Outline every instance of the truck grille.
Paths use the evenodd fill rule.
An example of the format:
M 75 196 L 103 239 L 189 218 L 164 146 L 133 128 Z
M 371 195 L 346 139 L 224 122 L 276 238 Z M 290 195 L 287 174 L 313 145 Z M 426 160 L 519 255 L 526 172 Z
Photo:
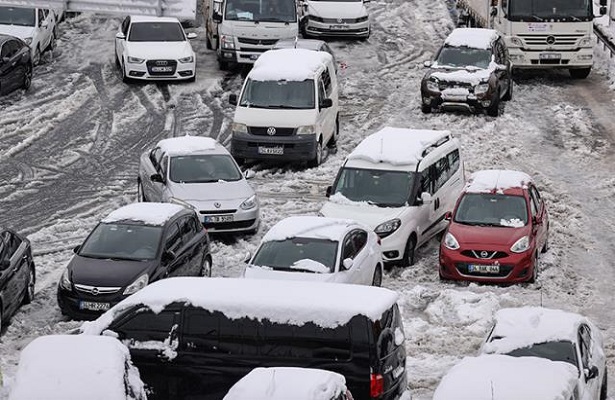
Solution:
M 559 35 L 539 34 L 525 34 L 518 36 L 523 40 L 526 45 L 531 46 L 567 46 L 565 47 L 575 46 L 578 40 L 583 37 L 583 34 L 563 34 Z
M 244 38 L 240 37 L 236 40 L 240 43 L 252 45 L 268 46 L 272 46 L 279 40 L 277 39 L 262 39 Z
M 295 128 L 273 127 L 249 127 L 249 133 L 254 135 L 265 136 L 292 136 L 295 132 Z

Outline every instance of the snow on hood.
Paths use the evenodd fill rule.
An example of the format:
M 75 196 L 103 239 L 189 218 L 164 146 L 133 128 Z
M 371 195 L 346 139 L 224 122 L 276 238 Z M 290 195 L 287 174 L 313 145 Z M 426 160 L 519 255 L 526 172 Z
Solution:
M 215 150 L 217 143 L 215 139 L 209 137 L 193 136 L 187 135 L 185 136 L 168 138 L 159 141 L 156 146 L 160 148 L 163 153 L 175 156 L 178 155 L 186 155 Z
M 500 219 L 500 225 L 507 227 L 513 227 L 517 228 L 525 226 L 525 224 L 521 219 L 515 218 L 513 218 L 508 220 L 506 219 Z
M 511 170 L 483 170 L 472 173 L 464 189 L 465 192 L 478 193 L 489 193 L 494 192 L 502 194 L 506 189 L 517 188 L 527 188 L 529 183 L 532 182 L 532 178 L 525 173 Z
M 277 81 L 281 80 L 292 81 L 302 81 L 308 79 L 314 79 L 315 75 L 318 70 L 332 61 L 332 57 L 329 53 L 304 49 L 284 49 L 270 50 L 263 53 L 256 61 L 252 69 L 248 74 L 248 78 L 258 81 Z
M 331 218 L 315 216 L 293 216 L 284 219 L 275 224 L 263 237 L 262 242 L 275 241 L 280 241 L 295 237 L 301 237 L 325 239 L 333 241 L 341 241 L 351 226 L 356 225 L 354 221 L 347 219 Z
M 394 291 L 378 287 L 331 283 L 244 279 L 240 278 L 218 278 L 174 277 L 157 281 L 125 299 L 100 316 L 97 320 L 85 322 L 81 329 L 83 333 L 98 335 L 108 327 L 118 313 L 133 306 L 142 304 L 148 306 L 152 311 L 157 313 L 163 310 L 165 306 L 175 302 L 183 302 L 212 311 L 220 311 L 230 319 L 249 318 L 260 320 L 265 319 L 282 324 L 302 325 L 308 322 L 312 322 L 324 328 L 333 328 L 346 323 L 355 315 L 363 315 L 372 320 L 376 320 L 397 301 L 398 294 Z
M 334 194 L 324 205 L 319 212 L 326 217 L 344 218 L 353 219 L 366 226 L 372 230 L 381 223 L 398 217 L 404 211 L 404 207 L 395 208 L 389 207 L 380 207 L 363 202 L 354 202 L 346 198 L 342 195 Z
M 302 259 L 297 261 L 288 267 L 292 269 L 308 270 L 315 273 L 321 274 L 326 273 L 330 273 L 330 269 L 323 264 L 313 260 L 309 259 Z
M 491 61 L 489 67 L 485 69 L 453 69 L 435 64 L 431 67 L 438 69 L 443 69 L 446 71 L 436 71 L 431 73 L 431 77 L 437 79 L 438 81 L 467 83 L 474 86 L 488 81 L 491 74 L 495 69 L 496 64 Z
M 128 56 L 146 59 L 177 59 L 187 57 L 194 55 L 190 42 L 187 40 L 179 42 L 134 42 L 126 41 L 126 51 Z
M 35 27 L 26 26 L 12 25 L 4 25 L 0 24 L 0 34 L 5 34 L 17 37 L 21 39 L 30 38 L 34 36 L 35 31 Z
M 338 2 L 334 1 L 308 1 L 308 14 L 324 18 L 332 18 L 336 19 L 340 18 L 345 19 L 354 19 L 368 15 L 367 11 L 364 5 L 363 1 L 353 1 L 355 2 L 342 1 Z
M 466 47 L 480 49 L 490 49 L 492 44 L 498 37 L 498 32 L 492 29 L 474 28 L 455 28 L 445 40 L 445 44 L 454 47 Z
M 112 212 L 100 222 L 105 223 L 113 223 L 128 220 L 130 221 L 141 222 L 147 225 L 160 226 L 164 225 L 169 219 L 179 212 L 185 209 L 183 206 L 175 204 L 148 202 L 146 203 L 133 203 L 120 208 Z
M 203 183 L 186 183 L 168 182 L 168 188 L 172 196 L 183 200 L 193 205 L 200 210 L 214 209 L 213 203 L 217 201 L 221 203 L 221 208 L 233 207 L 236 208 L 249 197 L 254 195 L 254 191 L 244 178 L 236 181 L 222 181 Z M 230 203 L 225 206 L 224 202 Z
M 578 372 L 574 366 L 568 363 L 533 357 L 514 357 L 502 355 L 482 355 L 477 357 L 466 357 L 447 372 L 436 389 L 433 400 L 529 400 L 569 400 L 573 394 L 576 383 Z
M 303 400 L 326 400 L 338 398 L 340 394 L 346 392 L 345 378 L 337 373 L 318 369 L 287 367 L 277 367 L 273 368 L 256 368 L 239 380 L 227 393 L 223 400 Z

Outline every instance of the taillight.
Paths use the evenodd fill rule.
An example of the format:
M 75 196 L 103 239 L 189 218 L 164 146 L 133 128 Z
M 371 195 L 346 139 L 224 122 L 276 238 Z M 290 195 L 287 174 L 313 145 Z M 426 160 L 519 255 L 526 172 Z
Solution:
M 370 374 L 370 397 L 374 398 L 378 397 L 384 393 L 384 380 L 382 375 L 380 374 Z

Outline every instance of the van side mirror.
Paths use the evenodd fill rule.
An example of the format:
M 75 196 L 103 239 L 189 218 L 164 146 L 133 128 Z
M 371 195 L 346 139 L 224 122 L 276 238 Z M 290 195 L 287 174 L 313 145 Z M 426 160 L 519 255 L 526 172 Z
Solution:
M 238 103 L 237 95 L 235 94 L 230 94 L 229 97 L 229 103 L 232 105 L 236 106 Z
M 193 32 L 191 32 L 186 35 L 189 40 L 197 38 L 197 34 Z
M 215 11 L 214 11 L 212 15 L 212 20 L 217 23 L 222 23 L 222 16 L 219 12 Z
M 492 7 L 490 13 L 491 16 L 494 17 L 496 16 L 498 12 L 496 7 Z
M 325 193 L 326 197 L 330 197 L 332 192 L 332 186 L 328 186 Z
M 320 109 L 324 109 L 332 107 L 333 104 L 332 99 L 329 98 L 321 100 L 319 105 Z
M 537 216 L 533 216 L 532 219 L 532 223 L 535 225 L 540 225 L 542 224 L 542 220 Z
M 345 270 L 349 270 L 353 265 L 353 260 L 349 258 L 347 258 L 343 260 L 342 265 L 342 269 Z
M 586 369 L 584 370 L 585 380 L 588 381 L 595 378 L 599 375 L 599 371 L 597 367 L 596 366 L 592 366 L 590 369 Z
M 422 203 L 424 204 L 428 204 L 432 202 L 432 198 L 431 194 L 427 192 L 422 192 L 420 198 Z
M 248 169 L 244 171 L 244 175 L 246 179 L 251 179 L 255 177 L 256 175 L 256 174 L 252 169 Z
M 73 252 L 76 254 L 80 251 L 81 245 L 79 245 L 73 248 Z
M 116 38 L 121 40 L 125 40 L 126 38 L 125 34 L 122 32 L 117 32 L 115 36 Z
M 452 219 L 452 212 L 448 211 L 445 214 L 444 219 L 447 221 L 451 221 Z
M 164 180 L 161 174 L 159 173 L 155 173 L 150 176 L 150 180 L 153 182 L 164 183 Z

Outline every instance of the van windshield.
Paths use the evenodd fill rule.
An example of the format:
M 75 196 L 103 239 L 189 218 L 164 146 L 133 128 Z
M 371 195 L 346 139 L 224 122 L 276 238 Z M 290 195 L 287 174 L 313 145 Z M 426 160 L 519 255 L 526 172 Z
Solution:
M 381 207 L 400 207 L 407 205 L 416 177 L 415 172 L 381 170 L 375 169 L 343 168 L 333 190 L 332 194 L 339 193 L 350 200 L 358 202 L 364 202 Z
M 593 19 L 593 6 L 592 1 L 588 0 L 509 0 L 509 13 L 508 18 L 513 21 L 552 22 L 553 20 L 558 21 L 588 21 Z
M 315 86 L 313 79 L 308 79 L 301 81 L 288 81 L 284 80 L 278 81 L 259 81 L 248 79 L 247 83 L 240 102 L 240 106 L 257 108 L 278 109 L 315 109 Z
M 31 26 L 35 26 L 35 9 L 31 8 L 27 8 L 13 7 L 2 6 L 0 9 L 0 24 L 5 25 Z
M 528 221 L 528 216 L 525 198 L 521 196 L 481 193 L 466 193 L 460 201 L 455 214 L 454 221 L 462 224 L 471 225 L 497 226 L 508 227 L 521 227 L 526 225 Z
M 295 0 L 227 0 L 224 15 L 227 20 L 250 21 L 273 22 L 281 22 L 288 23 L 297 21 L 297 13 Z

